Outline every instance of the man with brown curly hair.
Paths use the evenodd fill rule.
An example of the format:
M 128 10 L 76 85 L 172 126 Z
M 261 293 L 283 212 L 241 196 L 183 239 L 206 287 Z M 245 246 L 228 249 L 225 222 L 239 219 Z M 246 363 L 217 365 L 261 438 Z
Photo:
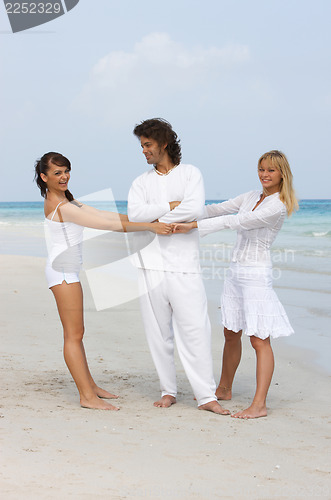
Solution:
M 180 358 L 200 409 L 211 411 L 220 414 L 230 414 L 218 404 L 215 394 L 216 387 L 213 375 L 211 349 L 211 334 L 207 308 L 207 301 L 199 264 L 199 238 L 197 230 L 184 235 L 158 236 L 148 244 L 140 239 L 139 250 L 136 255 L 136 264 L 139 269 L 141 290 L 141 310 L 147 338 L 155 366 L 160 380 L 161 397 L 153 406 L 166 408 L 176 403 L 177 390 L 174 357 L 174 338 Z M 152 222 L 156 220 L 169 223 L 193 221 L 202 216 L 205 202 L 203 180 L 200 172 L 195 166 L 181 163 L 181 149 L 177 135 L 167 121 L 158 118 L 146 120 L 135 127 L 134 133 L 140 140 L 142 151 L 152 168 L 133 181 L 128 198 L 128 215 L 130 221 L 141 222 Z

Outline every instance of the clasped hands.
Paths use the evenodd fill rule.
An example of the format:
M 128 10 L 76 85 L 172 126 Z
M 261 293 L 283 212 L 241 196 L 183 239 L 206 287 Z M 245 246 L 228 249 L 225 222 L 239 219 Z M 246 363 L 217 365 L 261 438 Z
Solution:
M 197 222 L 179 223 L 168 224 L 157 221 L 155 221 L 155 231 L 153 231 L 157 234 L 165 235 L 176 234 L 174 233 L 181 234 L 187 233 L 190 231 L 194 228 L 197 228 Z

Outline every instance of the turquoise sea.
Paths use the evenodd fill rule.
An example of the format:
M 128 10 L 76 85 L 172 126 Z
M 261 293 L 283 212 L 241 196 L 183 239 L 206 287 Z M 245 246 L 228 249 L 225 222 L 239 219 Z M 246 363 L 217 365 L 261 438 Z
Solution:
M 300 210 L 290 218 L 286 220 L 280 233 L 274 245 L 274 253 L 281 252 L 295 253 L 297 260 L 300 255 L 300 265 L 305 263 L 304 257 L 316 257 L 316 266 L 324 271 L 331 272 L 331 230 L 331 200 L 301 200 L 300 205 Z M 24 237 L 29 238 L 43 236 L 43 223 L 44 217 L 42 200 L 38 202 L 0 202 L 0 254 L 20 254 L 29 255 L 24 248 Z M 231 247 L 235 236 L 231 232 L 223 231 L 221 236 L 217 233 L 208 238 L 208 244 L 212 247 L 226 247 L 228 241 Z M 89 204 L 104 210 L 118 211 L 120 213 L 127 213 L 127 201 L 117 201 L 115 202 L 94 202 Z M 45 256 L 42 246 L 37 246 L 31 255 Z M 22 236 L 22 241 L 16 247 L 17 236 Z M 207 203 L 216 203 L 223 200 L 208 200 Z M 206 245 L 204 238 L 201 244 Z M 226 251 L 223 257 L 227 260 Z
M 331 365 L 329 360 L 331 349 L 331 200 L 300 200 L 300 210 L 284 222 L 283 227 L 274 244 L 272 252 L 273 266 L 274 288 L 285 308 L 296 334 L 281 341 L 289 344 L 305 349 L 310 359 L 319 367 L 331 375 Z M 44 238 L 44 224 L 43 201 L 39 202 L 0 202 L 0 255 L 22 255 L 40 257 L 46 257 L 47 253 Z M 222 283 L 236 235 L 231 231 L 221 231 L 201 239 L 201 266 L 211 310 L 216 310 L 222 289 Z M 114 202 L 87 202 L 98 208 L 126 213 L 127 201 Z M 222 200 L 210 200 L 206 203 L 214 203 Z

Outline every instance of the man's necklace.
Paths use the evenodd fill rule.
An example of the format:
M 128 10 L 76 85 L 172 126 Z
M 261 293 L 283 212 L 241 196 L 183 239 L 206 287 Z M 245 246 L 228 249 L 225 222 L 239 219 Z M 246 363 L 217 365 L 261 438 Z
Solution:
M 155 172 L 159 175 L 162 176 L 166 176 L 174 169 L 179 165 L 174 165 L 173 167 L 166 172 L 165 173 L 158 171 L 156 167 L 154 167 Z

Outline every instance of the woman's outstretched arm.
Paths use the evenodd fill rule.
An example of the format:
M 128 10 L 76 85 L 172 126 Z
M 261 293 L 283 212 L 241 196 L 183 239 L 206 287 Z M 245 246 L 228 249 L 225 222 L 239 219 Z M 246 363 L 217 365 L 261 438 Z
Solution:
M 240 213 L 236 215 L 226 215 L 209 219 L 204 219 L 198 222 L 197 226 L 199 230 L 199 234 L 202 236 L 225 229 L 238 230 L 242 229 L 245 230 L 259 229 L 265 227 L 270 227 L 268 228 L 276 227 L 279 223 L 283 221 L 286 215 L 286 209 L 282 202 L 278 202 L 276 206 L 273 204 L 270 206 L 262 207 L 257 210 Z
M 173 227 L 173 233 L 186 233 L 190 231 L 194 228 L 198 228 L 199 232 L 202 236 L 225 229 L 230 229 L 235 230 L 242 229 L 246 230 L 257 229 L 264 227 L 274 227 L 286 217 L 286 208 L 280 201 L 276 206 L 274 205 L 248 212 L 241 213 L 236 215 L 226 215 L 200 220 L 196 222 L 175 224 Z
M 113 213 L 111 217 L 102 215 L 102 212 L 96 209 L 92 210 L 87 210 L 75 204 L 67 202 L 57 209 L 61 217 L 59 218 L 66 222 L 71 222 L 86 227 L 103 230 L 107 230 L 121 232 L 150 231 L 159 234 L 166 235 L 172 232 L 172 225 L 158 222 L 152 223 L 134 223 L 120 218 L 119 214 Z
M 104 210 L 100 210 L 85 204 L 80 204 L 80 209 L 87 213 L 98 215 L 102 215 L 105 218 L 109 220 L 117 220 L 119 219 L 123 221 L 128 221 L 128 215 Z

